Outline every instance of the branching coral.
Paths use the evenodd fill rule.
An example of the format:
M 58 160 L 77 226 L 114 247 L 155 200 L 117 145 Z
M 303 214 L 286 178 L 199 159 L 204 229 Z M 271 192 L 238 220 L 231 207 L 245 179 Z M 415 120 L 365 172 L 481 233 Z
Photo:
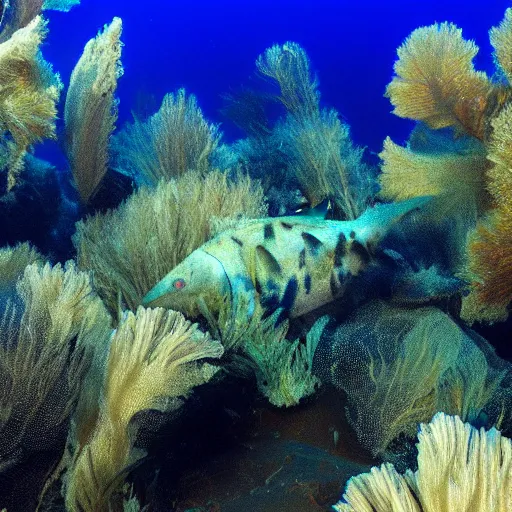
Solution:
M 104 31 L 86 44 L 82 55 L 72 73 L 66 99 L 64 116 L 65 124 L 66 149 L 76 185 L 82 201 L 86 203 L 96 191 L 98 186 L 107 170 L 109 141 L 117 119 L 117 105 L 114 95 L 117 85 L 117 81 L 123 72 L 120 62 L 122 21 L 118 18 L 114 18 L 111 24 L 105 27 Z
M 218 370 L 209 364 L 198 364 L 199 359 L 220 357 L 224 350 L 219 342 L 213 341 L 177 312 L 160 309 L 150 310 L 139 308 L 136 315 L 128 312 L 114 334 L 111 342 L 104 382 L 103 398 L 96 427 L 85 444 L 76 447 L 75 457 L 66 477 L 66 504 L 69 511 L 108 511 L 131 465 L 143 456 L 140 450 L 134 449 L 133 445 L 140 422 L 134 418 L 136 414 L 149 409 L 167 411 L 178 408 L 182 402 L 179 398 L 189 395 L 193 387 L 207 382 Z
M 115 138 L 115 150 L 119 156 L 117 166 L 119 171 L 134 177 L 136 181 L 155 187 L 159 180 L 179 177 L 189 170 L 204 172 L 208 171 L 212 154 L 216 149 L 220 139 L 220 134 L 217 126 L 210 124 L 205 120 L 194 95 L 187 96 L 184 89 L 180 89 L 176 95 L 168 94 L 164 97 L 160 110 L 144 122 L 136 118 L 134 124 L 126 126 Z
M 77 249 L 78 264 L 80 268 L 93 270 L 97 288 L 111 311 L 116 314 L 120 300 L 134 310 L 140 303 L 142 298 L 154 285 L 187 256 L 211 237 L 214 218 L 263 217 L 266 211 L 261 186 L 249 178 L 240 175 L 231 180 L 228 175 L 215 170 L 204 175 L 196 172 L 186 174 L 177 179 L 159 183 L 155 190 L 143 188 L 139 190 L 115 211 L 96 215 L 78 223 L 74 243 Z
M 51 67 L 42 57 L 39 51 L 39 47 L 46 33 L 46 25 L 41 17 L 37 17 L 25 27 L 15 32 L 10 39 L 0 44 L 0 131 L 4 135 L 9 134 L 14 143 L 7 146 L 10 153 L 7 163 L 8 171 L 7 190 L 11 189 L 16 184 L 16 176 L 22 167 L 22 162 L 25 152 L 29 146 L 45 138 L 55 138 L 56 103 L 62 86 L 58 76 L 53 73 Z
M 374 467 L 370 473 L 359 475 L 350 479 L 342 501 L 333 507 L 339 512 L 387 512 L 391 511 L 412 512 L 451 512 L 455 510 L 477 512 L 506 512 L 512 508 L 512 441 L 504 437 L 494 428 L 487 432 L 483 428 L 479 431 L 458 418 L 439 413 L 435 416 L 430 424 L 421 426 L 418 447 L 418 470 L 414 473 L 409 470 L 402 477 L 391 464 L 385 464 L 378 468 Z
M 36 263 L 27 267 L 17 286 L 20 302 L 9 305 L 5 310 L 0 328 L 0 411 L 0 469 L 4 470 L 24 456 L 27 452 L 51 448 L 55 442 L 63 437 L 69 425 L 69 419 L 75 407 L 82 381 L 92 359 L 92 339 L 97 343 L 101 341 L 98 335 L 110 323 L 100 299 L 93 293 L 88 274 L 76 271 L 72 264 L 64 269 L 58 265 L 52 269 L 48 264 L 41 269 Z
M 493 86 L 485 74 L 474 70 L 472 61 L 478 50 L 474 42 L 463 40 L 461 30 L 452 24 L 445 23 L 416 29 L 398 50 L 399 59 L 394 66 L 396 75 L 388 87 L 386 93 L 395 108 L 394 113 L 399 116 L 426 122 L 433 129 L 452 127 L 479 138 L 483 138 L 485 129 L 484 118 L 487 97 L 493 93 Z
M 491 422 L 496 422 L 502 407 L 500 385 L 507 371 L 490 366 L 484 354 L 466 334 L 445 314 L 434 308 L 424 308 L 409 310 L 393 307 L 377 302 L 362 308 L 337 329 L 325 349 L 323 344 L 315 363 L 315 368 L 348 394 L 348 416 L 363 445 L 375 455 L 389 457 L 393 455 L 388 451 L 392 441 L 403 435 L 414 437 L 418 423 L 426 421 L 439 411 L 460 415 L 465 421 L 475 421 L 484 410 Z

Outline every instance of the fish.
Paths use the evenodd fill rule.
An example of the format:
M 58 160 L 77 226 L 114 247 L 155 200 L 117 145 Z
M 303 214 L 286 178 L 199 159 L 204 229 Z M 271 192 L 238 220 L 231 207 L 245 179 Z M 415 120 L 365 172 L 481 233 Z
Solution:
M 199 299 L 213 312 L 218 311 L 226 296 L 234 304 L 243 298 L 248 317 L 253 316 L 257 303 L 269 314 L 281 308 L 290 319 L 306 314 L 343 296 L 354 279 L 379 262 L 379 244 L 393 226 L 407 215 L 421 208 L 432 199 L 428 196 L 394 203 L 378 204 L 369 208 L 357 219 L 348 221 L 327 220 L 323 203 L 306 214 L 248 220 L 243 225 L 222 232 L 194 251 L 164 277 L 143 297 L 142 304 L 146 307 L 161 307 L 175 309 L 191 316 L 199 315 Z

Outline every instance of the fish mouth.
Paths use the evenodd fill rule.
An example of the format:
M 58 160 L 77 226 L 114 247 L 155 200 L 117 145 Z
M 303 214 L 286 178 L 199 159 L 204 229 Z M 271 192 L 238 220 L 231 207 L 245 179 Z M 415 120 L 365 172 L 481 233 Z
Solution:
M 152 288 L 143 298 L 141 303 L 145 307 L 168 307 L 170 300 L 169 300 L 172 295 L 174 279 L 169 277 L 165 277 Z

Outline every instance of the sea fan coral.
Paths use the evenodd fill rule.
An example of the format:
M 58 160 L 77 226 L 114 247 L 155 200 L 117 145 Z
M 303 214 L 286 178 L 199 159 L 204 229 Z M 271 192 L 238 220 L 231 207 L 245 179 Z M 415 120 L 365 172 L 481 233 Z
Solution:
M 82 201 L 86 203 L 96 191 L 98 186 L 107 170 L 109 141 L 117 119 L 117 105 L 114 95 L 117 85 L 117 81 L 123 72 L 120 62 L 122 20 L 115 17 L 109 26 L 105 26 L 104 31 L 86 44 L 82 55 L 72 73 L 66 99 L 64 116 L 65 126 L 66 149 L 76 185 Z
M 386 93 L 395 107 L 394 112 L 398 116 L 426 122 L 431 128 L 438 129 L 450 126 L 481 139 L 484 137 L 485 127 L 484 123 L 488 97 L 494 93 L 493 86 L 484 73 L 475 71 L 472 61 L 478 50 L 474 42 L 463 40 L 461 30 L 452 24 L 445 23 L 416 29 L 398 50 L 399 59 L 395 64 L 394 68 L 396 75 L 388 86 Z
M 316 372 L 348 394 L 348 416 L 363 445 L 375 455 L 387 457 L 395 456 L 389 452 L 390 443 L 401 435 L 414 437 L 417 425 L 429 419 L 438 411 L 459 415 L 466 421 L 475 421 L 484 410 L 491 422 L 497 420 L 502 406 L 500 386 L 507 370 L 491 368 L 484 354 L 471 338 L 446 315 L 435 308 L 403 309 L 376 302 L 362 308 L 338 328 L 332 336 L 322 341 L 315 363 Z
M 10 153 L 7 163 L 8 169 L 7 190 L 11 189 L 16 184 L 16 176 L 23 167 L 22 162 L 25 152 L 30 145 L 43 139 L 55 137 L 56 106 L 62 85 L 57 75 L 53 74 L 51 67 L 42 57 L 39 51 L 39 47 L 46 34 L 46 24 L 41 17 L 37 17 L 25 27 L 15 32 L 11 38 L 0 44 L 0 130 L 4 135 L 9 133 L 15 143 L 8 146 Z
M 490 39 L 491 43 L 494 48 L 494 56 L 496 65 L 501 70 L 508 80 L 509 84 L 512 84 L 512 9 L 510 8 L 505 11 L 505 16 L 500 25 L 491 29 L 490 34 Z
M 339 512 L 387 512 L 391 511 L 412 512 L 451 512 L 456 511 L 487 512 L 506 512 L 512 509 L 512 442 L 494 428 L 487 432 L 483 428 L 479 431 L 467 423 L 463 423 L 460 418 L 437 413 L 430 424 L 421 426 L 418 447 L 418 470 L 414 473 L 409 470 L 402 477 L 390 463 L 372 468 L 371 473 L 359 475 L 350 479 L 342 501 L 335 505 L 334 509 Z
M 488 206 L 489 200 L 485 192 L 485 171 L 489 164 L 486 158 L 486 152 L 483 145 L 474 140 L 469 141 L 463 151 L 459 151 L 455 143 L 452 152 L 422 153 L 397 145 L 388 137 L 384 143 L 384 149 L 379 155 L 382 160 L 382 173 L 379 179 L 381 186 L 380 196 L 385 200 L 399 201 L 429 195 L 438 197 L 433 208 L 434 215 L 440 219 L 452 215 L 463 215 L 473 219 Z
M 114 315 L 121 300 L 131 309 L 136 309 L 145 294 L 173 268 L 187 256 L 211 237 L 215 218 L 261 217 L 266 215 L 262 186 L 241 174 L 232 181 L 227 174 L 217 171 L 212 171 L 204 176 L 196 172 L 188 173 L 175 180 L 160 182 L 154 191 L 143 187 L 116 210 L 96 215 L 78 223 L 74 239 L 79 267 L 93 270 L 97 289 Z
M 97 424 L 86 444 L 76 447 L 75 458 L 66 476 L 66 504 L 69 511 L 108 511 L 131 465 L 143 456 L 142 451 L 132 448 L 139 425 L 134 415 L 148 409 L 167 411 L 179 408 L 182 403 L 180 398 L 189 395 L 193 387 L 207 382 L 218 370 L 209 364 L 197 364 L 198 360 L 206 358 L 219 358 L 223 352 L 221 344 L 198 330 L 196 324 L 191 324 L 180 313 L 161 309 L 150 310 L 139 308 L 136 315 L 128 312 L 114 334 L 110 346 L 105 376 L 102 403 Z
M 194 95 L 187 96 L 184 89 L 180 89 L 176 94 L 166 94 L 159 111 L 143 122 L 136 118 L 134 124 L 128 125 L 115 137 L 115 151 L 118 155 L 117 170 L 134 177 L 137 182 L 156 187 L 159 180 L 179 177 L 189 170 L 204 172 L 209 170 L 211 156 L 220 141 L 220 134 L 217 126 L 210 124 L 205 120 Z
M 30 264 L 43 261 L 42 256 L 33 248 L 27 243 L 21 243 L 14 247 L 5 247 L 0 249 L 0 293 L 4 293 L 8 291 L 14 291 L 18 279 L 22 276 L 25 269 Z
M 512 148 L 512 106 L 508 105 L 492 122 L 493 132 L 489 145 L 489 160 L 494 164 L 487 173 L 488 181 L 488 189 L 494 200 L 496 208 L 486 217 L 480 220 L 474 232 L 470 235 L 468 243 L 468 260 L 463 275 L 472 285 L 471 292 L 463 301 L 462 316 L 470 323 L 477 320 L 494 321 L 505 320 L 508 315 L 507 307 L 512 300 Z
M 80 387 L 92 357 L 92 338 L 96 343 L 100 342 L 98 333 L 109 320 L 102 303 L 92 290 L 89 275 L 75 270 L 72 264 L 63 269 L 60 265 L 51 268 L 49 263 L 42 268 L 36 263 L 25 268 L 24 276 L 17 284 L 19 302 L 10 304 L 5 310 L 0 328 L 0 380 L 3 384 L 0 390 L 0 471 L 17 462 L 27 452 L 47 449 L 64 436 L 77 400 Z

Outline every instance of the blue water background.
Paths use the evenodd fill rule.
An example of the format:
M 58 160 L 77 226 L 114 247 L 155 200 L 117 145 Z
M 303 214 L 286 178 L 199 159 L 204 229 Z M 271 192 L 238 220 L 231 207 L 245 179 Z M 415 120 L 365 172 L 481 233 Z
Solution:
M 82 0 L 82 4 L 68 13 L 48 12 L 50 31 L 44 50 L 45 57 L 52 62 L 66 84 L 85 43 L 106 23 L 118 15 L 124 22 L 123 40 L 125 44 L 122 57 L 125 73 L 119 84 L 120 111 L 119 124 L 131 119 L 131 110 L 156 109 L 165 93 L 184 87 L 198 97 L 199 103 L 208 119 L 222 124 L 227 141 L 242 135 L 219 111 L 223 104 L 221 95 L 244 84 L 250 84 L 249 77 L 254 74 L 256 56 L 273 44 L 293 40 L 305 48 L 319 77 L 323 104 L 336 108 L 351 126 L 354 141 L 378 153 L 386 136 L 401 144 L 407 137 L 412 124 L 391 114 L 391 104 L 382 94 L 390 81 L 397 48 L 413 29 L 436 22 L 451 21 L 461 27 L 465 38 L 474 40 L 481 49 L 475 63 L 477 68 L 492 74 L 493 68 L 488 30 L 502 20 L 506 8 L 512 4 L 509 0 L 472 1 L 448 0 L 423 1 L 389 0 L 385 2 L 333 0 L 233 0 L 203 1 L 148 0 L 141 2 L 129 0 Z

